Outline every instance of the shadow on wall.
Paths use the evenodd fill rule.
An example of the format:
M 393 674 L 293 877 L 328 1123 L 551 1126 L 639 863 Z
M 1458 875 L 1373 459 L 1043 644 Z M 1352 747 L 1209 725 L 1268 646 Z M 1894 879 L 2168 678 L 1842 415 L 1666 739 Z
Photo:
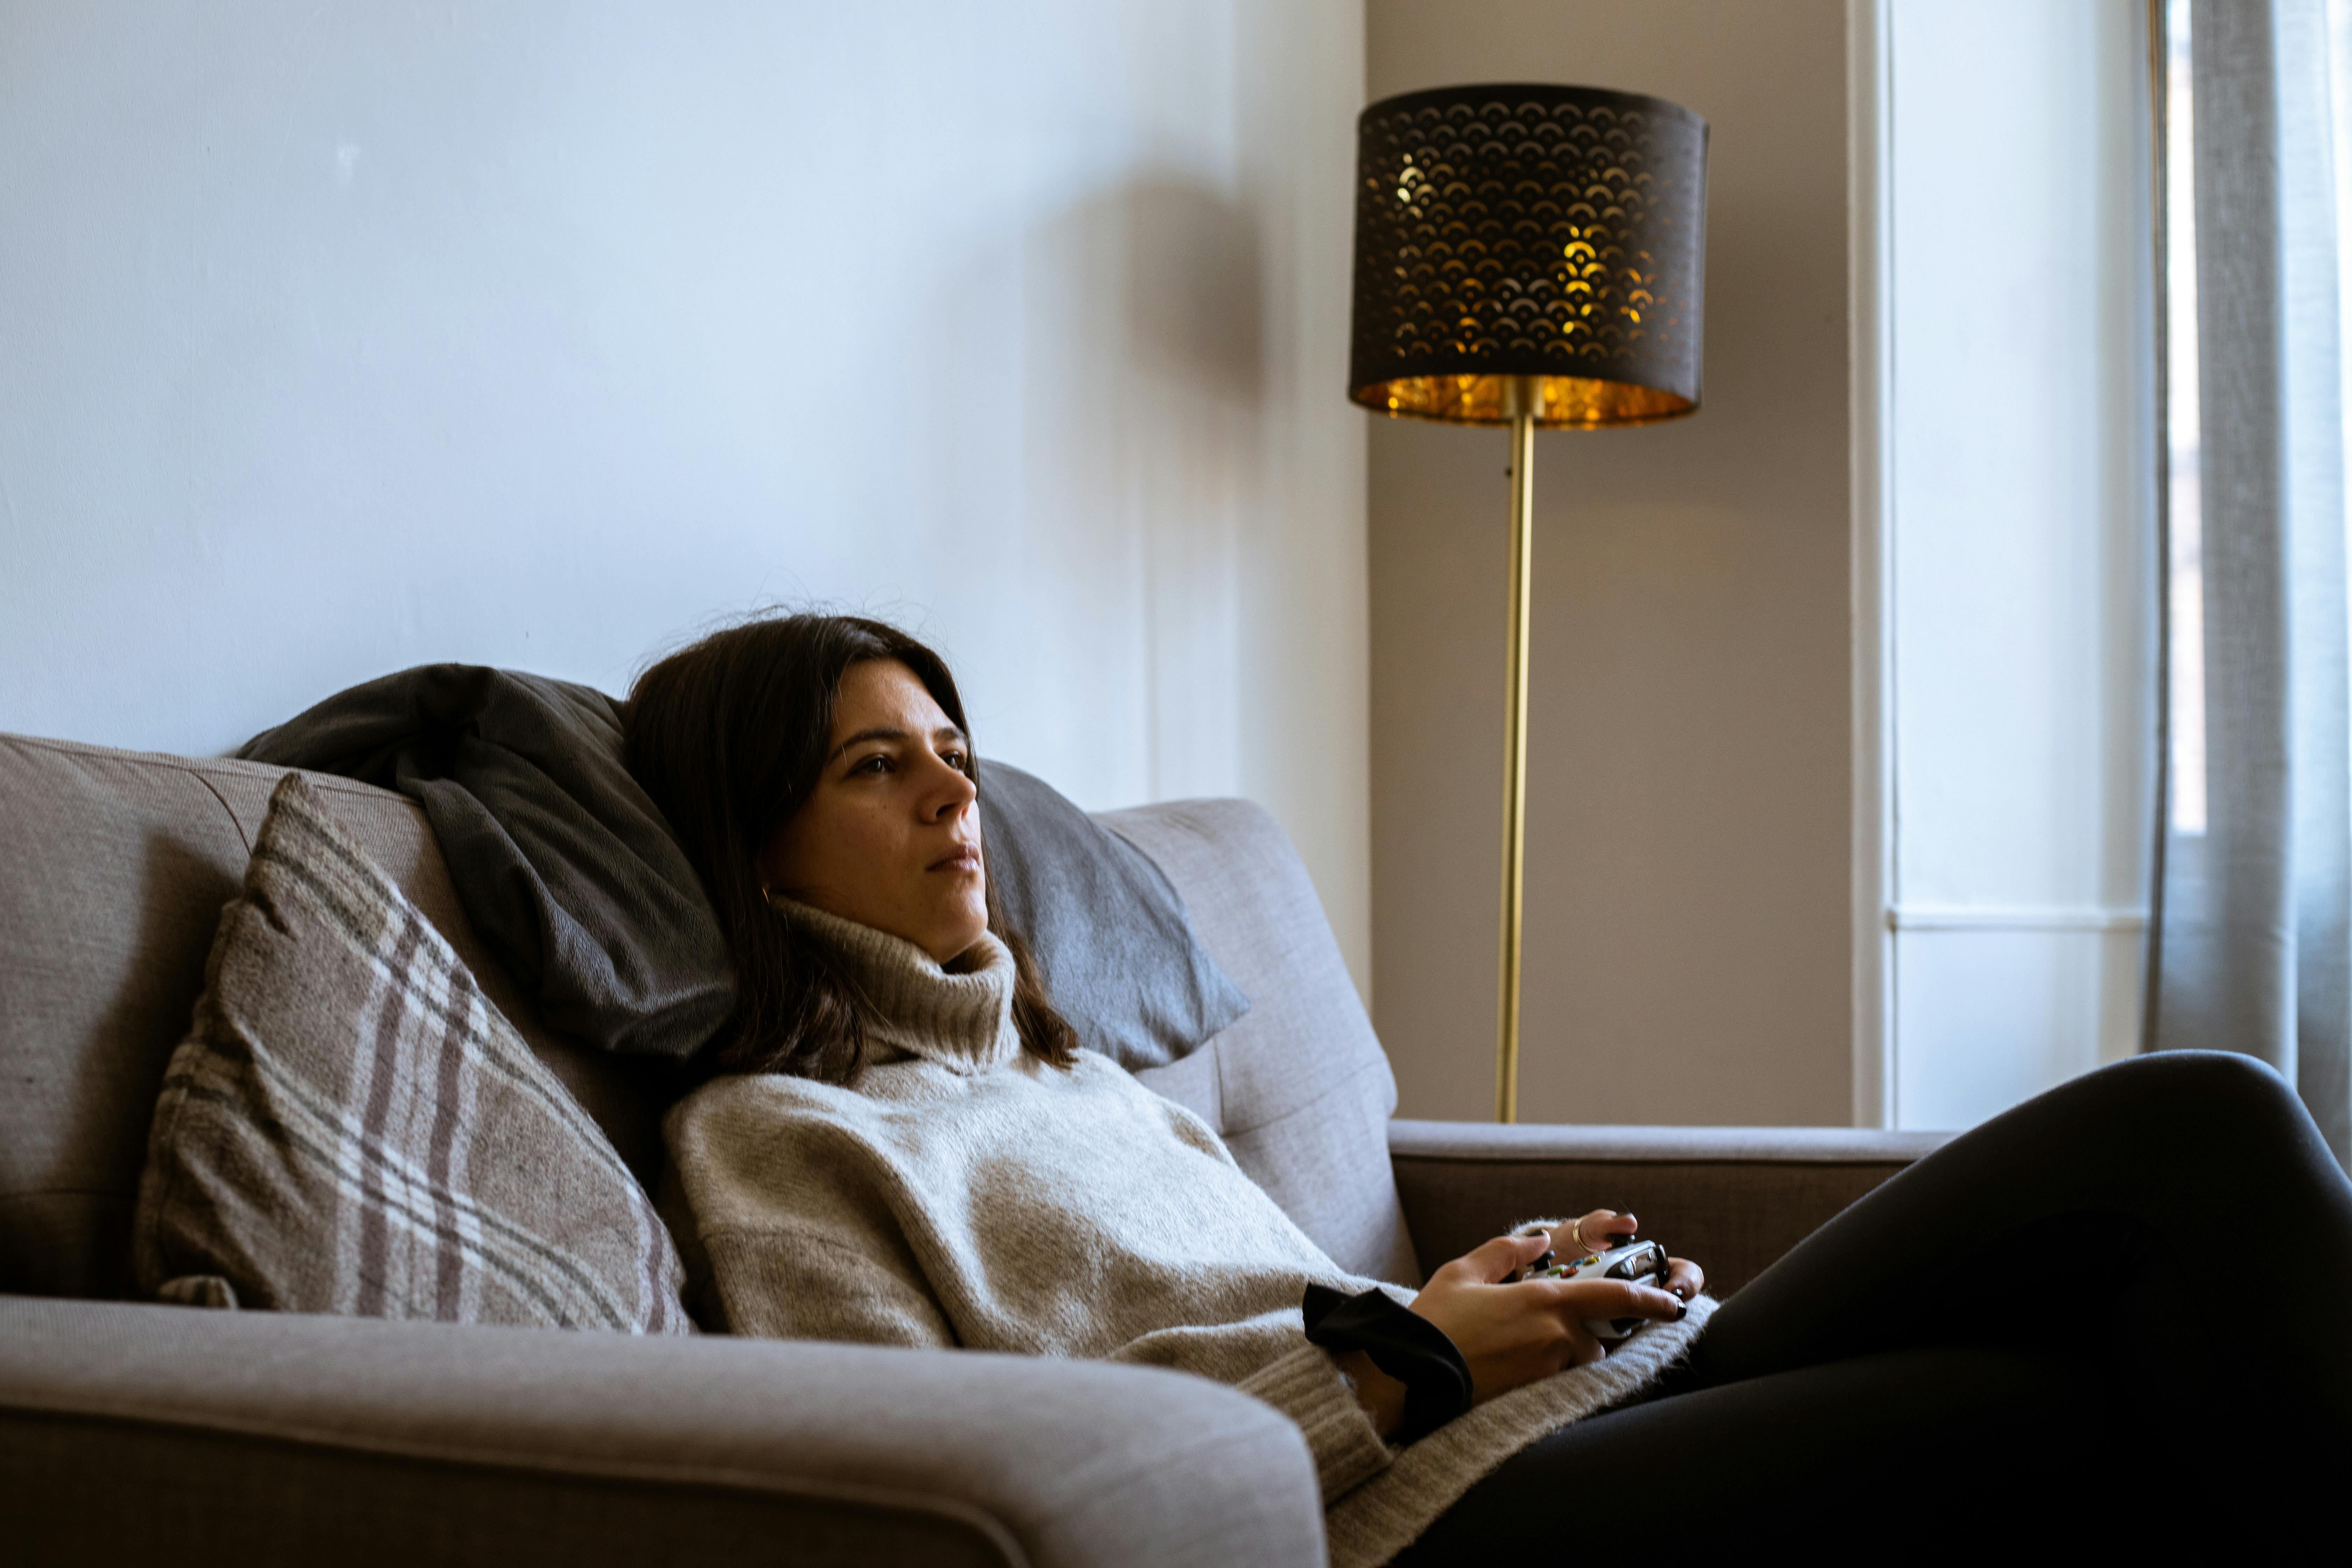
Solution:
M 1022 256 L 1023 407 L 1032 439 L 1044 436 L 1067 468 L 1032 466 L 1032 479 L 1088 484 L 1139 477 L 1118 467 L 1158 463 L 1198 494 L 1236 492 L 1247 479 L 1225 425 L 1255 418 L 1263 400 L 1263 326 L 1257 224 L 1247 209 L 1221 192 L 1175 179 L 1152 179 L 1098 193 L 1041 222 L 1025 236 Z
M 1260 507 L 1264 337 L 1259 225 L 1232 196 L 1187 179 L 1159 176 L 1103 190 L 1042 219 L 1019 237 L 1017 252 L 984 252 L 950 284 L 944 330 L 961 340 L 960 362 L 987 368 L 972 394 L 1014 401 L 1013 409 L 981 413 L 971 430 L 1003 431 L 1010 440 L 992 452 L 954 441 L 932 453 L 942 515 L 954 515 L 975 474 L 1018 465 L 999 489 L 1019 510 L 995 536 L 1021 540 L 1024 569 L 1060 582 L 1055 624 L 1034 624 L 1020 679 L 1024 707 L 1088 718 L 1036 763 L 1092 806 L 1237 790 L 1240 549 Z M 1141 759 L 1119 777 L 1088 778 L 1083 757 Z
M 1247 209 L 1219 193 L 1175 181 L 1143 182 L 1075 210 L 1069 219 L 1080 226 L 1109 223 L 1122 230 L 1125 247 L 1123 309 L 1129 333 L 1130 364 L 1138 374 L 1197 389 L 1254 411 L 1262 398 L 1263 310 L 1257 226 Z

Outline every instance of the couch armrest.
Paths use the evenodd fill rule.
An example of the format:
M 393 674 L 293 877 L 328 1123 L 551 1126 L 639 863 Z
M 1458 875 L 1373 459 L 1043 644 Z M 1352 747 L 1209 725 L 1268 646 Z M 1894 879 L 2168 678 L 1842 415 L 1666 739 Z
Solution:
M 1727 1296 L 1837 1211 L 1942 1142 L 1947 1135 L 1816 1128 L 1681 1128 L 1516 1125 L 1399 1120 L 1391 1123 L 1390 1147 L 1402 1204 L 1424 1273 L 1527 1217 L 1576 1215 L 1604 1207 L 1635 1214 L 1643 1230 L 1702 1265 L 1712 1293 Z
M 0 1561 L 387 1564 L 798 1563 L 1309 1568 L 1324 1562 L 1317 1477 L 1300 1433 L 1270 1406 L 1208 1381 L 1159 1370 L 994 1355 L 722 1339 L 669 1340 L 0 1297 Z

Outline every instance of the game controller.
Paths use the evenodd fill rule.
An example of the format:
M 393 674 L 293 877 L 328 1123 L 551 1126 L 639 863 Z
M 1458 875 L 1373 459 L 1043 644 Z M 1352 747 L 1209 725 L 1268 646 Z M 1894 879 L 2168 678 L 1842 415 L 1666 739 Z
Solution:
M 1645 1239 L 1563 1263 L 1548 1250 L 1509 1282 L 1531 1279 L 1596 1279 L 1644 1281 L 1664 1289 L 1671 1263 L 1661 1243 Z M 1597 1339 L 1612 1344 L 1628 1337 L 1646 1319 L 1628 1317 L 1611 1320 L 1587 1320 L 1583 1327 Z

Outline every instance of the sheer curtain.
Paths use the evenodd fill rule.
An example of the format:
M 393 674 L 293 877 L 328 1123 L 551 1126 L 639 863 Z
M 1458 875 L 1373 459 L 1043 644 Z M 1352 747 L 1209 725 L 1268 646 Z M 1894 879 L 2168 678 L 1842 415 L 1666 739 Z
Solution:
M 2352 1164 L 2352 649 L 2347 640 L 2346 320 L 2352 233 L 2352 0 L 2168 0 L 2168 379 L 2171 417 L 2167 667 L 2169 693 L 2147 1018 L 2149 1048 L 2222 1047 L 2264 1058 L 2297 1087 L 2340 1160 Z

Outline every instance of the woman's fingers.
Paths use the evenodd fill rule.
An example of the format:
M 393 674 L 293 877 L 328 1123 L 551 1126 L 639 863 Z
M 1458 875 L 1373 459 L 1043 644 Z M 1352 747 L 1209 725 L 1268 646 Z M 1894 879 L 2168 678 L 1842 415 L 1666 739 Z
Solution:
M 1580 1321 L 1571 1319 L 1566 1322 L 1563 1342 L 1564 1355 L 1560 1363 L 1561 1367 L 1583 1366 L 1603 1360 L 1607 1355 L 1607 1347 L 1584 1328 Z
M 1704 1288 L 1704 1272 L 1698 1266 L 1687 1259 L 1672 1257 L 1664 1287 L 1685 1302 L 1694 1299 Z
M 1496 1284 L 1520 1269 L 1550 1248 L 1550 1242 L 1541 1234 L 1530 1237 L 1499 1236 L 1440 1268 L 1432 1276 L 1433 1285 L 1444 1275 L 1464 1283 Z
M 1570 1234 L 1563 1234 L 1560 1238 L 1570 1243 L 1567 1250 L 1598 1253 L 1631 1242 L 1639 1226 L 1633 1215 L 1600 1208 L 1584 1215 L 1570 1227 Z M 1580 1237 L 1584 1245 L 1579 1249 L 1573 1241 L 1575 1237 Z
M 1517 1288 L 1546 1292 L 1545 1300 L 1560 1312 L 1567 1322 L 1633 1317 L 1669 1321 L 1682 1317 L 1685 1304 L 1677 1296 L 1647 1284 L 1619 1280 L 1583 1279 L 1535 1281 Z

